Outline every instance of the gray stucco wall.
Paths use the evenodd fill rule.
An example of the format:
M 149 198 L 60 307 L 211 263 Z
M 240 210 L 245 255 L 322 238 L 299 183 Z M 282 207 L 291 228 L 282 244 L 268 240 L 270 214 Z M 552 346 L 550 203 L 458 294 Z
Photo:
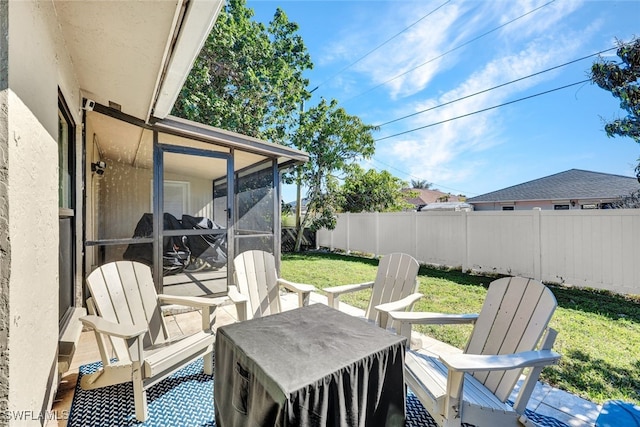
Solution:
M 69 75 L 70 65 L 59 31 L 52 2 L 0 2 L 2 26 L 2 80 L 0 128 L 0 288 L 0 395 L 0 424 L 17 425 L 41 425 L 38 415 L 46 416 L 57 384 L 58 303 L 58 150 L 57 143 L 58 121 L 58 87 L 68 90 L 75 78 Z M 77 100 L 72 99 L 71 109 L 77 111 Z M 26 420 L 16 420 L 21 415 L 33 414 Z

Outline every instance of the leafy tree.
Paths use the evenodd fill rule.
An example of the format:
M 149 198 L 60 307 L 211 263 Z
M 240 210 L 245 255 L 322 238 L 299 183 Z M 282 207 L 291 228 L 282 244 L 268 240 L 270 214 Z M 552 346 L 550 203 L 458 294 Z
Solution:
M 413 206 L 405 201 L 407 195 L 401 191 L 406 186 L 406 182 L 394 176 L 387 171 L 378 172 L 372 168 L 366 171 L 358 165 L 349 168 L 349 174 L 345 179 L 339 193 L 338 208 L 344 212 L 373 212 L 400 211 L 404 209 L 412 208 Z
M 228 0 L 192 69 L 174 106 L 173 114 L 199 122 L 279 143 L 289 143 L 291 130 L 295 127 L 300 102 L 310 96 L 306 88 L 308 81 L 303 76 L 303 72 L 314 67 L 301 37 L 297 35 L 298 25 L 289 21 L 285 13 L 278 7 L 268 27 L 251 19 L 254 14 L 253 10 L 246 7 L 246 0 Z
M 637 190 L 625 196 L 622 196 L 620 200 L 611 204 L 612 208 L 640 209 L 640 190 Z
M 282 199 L 281 201 L 281 213 L 284 215 L 290 215 L 294 212 L 293 211 L 291 204 L 287 203 L 285 203 Z
M 371 157 L 376 149 L 372 132 L 378 128 L 363 123 L 359 117 L 350 115 L 333 100 L 329 103 L 323 98 L 319 104 L 300 115 L 300 125 L 293 137 L 294 146 L 309 153 L 310 160 L 300 168 L 300 173 L 294 178 L 307 189 L 307 209 L 301 221 L 298 230 L 295 251 L 299 250 L 303 230 L 307 225 L 313 230 L 324 228 L 335 229 L 339 192 L 339 176 L 359 160 Z
M 416 189 L 431 189 L 433 185 L 433 184 L 425 180 L 411 180 L 411 188 Z
M 373 127 L 363 124 L 359 118 L 347 114 L 334 100 L 328 103 L 324 100 L 304 114 L 299 114 L 301 102 L 310 98 L 310 92 L 306 89 L 308 82 L 302 74 L 314 66 L 301 37 L 297 35 L 298 25 L 289 21 L 285 13 L 278 7 L 268 27 L 252 20 L 253 10 L 246 7 L 246 0 L 228 0 L 188 77 L 173 110 L 175 115 L 277 143 L 290 145 L 308 152 L 311 160 L 288 179 L 305 186 L 309 191 L 307 212 L 298 229 L 299 238 L 306 224 L 315 229 L 322 227 L 334 228 L 337 205 L 338 175 L 358 159 L 370 157 L 374 153 Z M 297 240 L 296 251 L 301 246 Z
M 606 136 L 613 137 L 617 136 L 630 137 L 640 144 L 640 38 L 636 38 L 628 43 L 618 41 L 617 55 L 622 62 L 607 61 L 600 59 L 593 64 L 591 71 L 591 80 L 601 88 L 610 92 L 616 98 L 620 100 L 620 108 L 627 112 L 626 117 L 613 120 L 605 125 Z M 640 182 L 640 159 L 636 171 L 637 175 Z

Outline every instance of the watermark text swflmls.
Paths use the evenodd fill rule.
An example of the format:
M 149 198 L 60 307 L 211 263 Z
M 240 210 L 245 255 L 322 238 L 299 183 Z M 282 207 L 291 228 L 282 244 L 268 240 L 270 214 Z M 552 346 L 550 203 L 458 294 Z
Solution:
M 67 410 L 57 411 L 50 410 L 44 412 L 29 410 L 6 410 L 0 412 L 0 419 L 6 421 L 44 421 L 63 420 L 67 420 L 69 413 Z

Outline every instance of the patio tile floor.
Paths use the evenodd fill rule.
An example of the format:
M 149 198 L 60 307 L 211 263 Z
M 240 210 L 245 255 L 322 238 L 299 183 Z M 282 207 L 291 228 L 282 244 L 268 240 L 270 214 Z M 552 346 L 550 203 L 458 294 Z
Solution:
M 528 408 L 542 415 L 551 416 L 573 427 L 593 427 L 600 412 L 601 406 L 561 390 L 555 389 L 545 384 L 538 382 L 529 403 Z M 58 413 L 58 419 L 48 421 L 46 427 L 66 427 L 66 416 L 70 409 L 77 380 L 79 367 L 84 364 L 98 361 L 100 358 L 93 331 L 83 331 L 69 370 L 64 375 L 51 411 Z M 169 309 L 165 318 L 170 335 L 188 334 L 200 330 L 201 320 L 200 312 L 195 311 L 185 311 Z M 412 340 L 412 348 L 421 348 L 423 352 L 436 351 L 440 352 L 444 351 L 461 352 L 457 349 L 425 336 L 419 335 Z M 218 307 L 215 328 L 220 326 L 235 322 L 237 318 L 234 304 L 226 304 Z M 282 299 L 284 310 L 297 307 L 297 295 L 291 294 L 285 294 Z M 340 310 L 353 315 L 363 315 L 363 310 L 341 303 Z M 318 303 L 327 304 L 327 298 L 314 292 L 311 296 L 311 303 Z

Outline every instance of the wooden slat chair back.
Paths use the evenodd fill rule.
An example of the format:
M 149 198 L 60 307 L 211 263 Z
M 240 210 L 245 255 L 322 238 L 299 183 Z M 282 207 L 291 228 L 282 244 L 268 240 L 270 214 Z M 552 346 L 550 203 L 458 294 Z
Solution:
M 147 389 L 199 357 L 204 357 L 204 372 L 213 375 L 213 345 L 215 337 L 211 330 L 215 320 L 215 308 L 222 303 L 222 299 L 160 295 L 156 293 L 150 268 L 146 265 L 131 261 L 118 261 L 102 265 L 87 276 L 87 285 L 91 296 L 87 300 L 89 315 L 79 318 L 83 324 L 94 329 L 101 357 L 102 366 L 98 371 L 83 376 L 80 382 L 82 389 L 93 389 L 126 382 L 133 382 L 135 414 L 138 421 L 145 421 L 148 416 L 146 393 Z M 201 310 L 202 330 L 192 334 L 175 338 L 169 336 L 161 308 L 162 303 L 189 306 Z
M 272 254 L 262 251 L 252 250 L 241 253 L 234 260 L 234 276 L 238 291 L 249 299 L 247 303 L 248 309 L 248 318 L 246 320 L 256 317 L 260 317 L 281 312 L 280 290 L 277 281 L 277 277 L 275 259 Z
M 421 298 L 422 294 L 418 293 L 418 285 L 417 276 L 419 269 L 419 264 L 416 259 L 406 253 L 392 253 L 383 256 L 379 262 L 376 274 L 375 280 L 370 282 L 337 286 L 322 289 L 327 293 L 329 306 L 339 310 L 339 300 L 341 295 L 366 289 L 371 289 L 371 297 L 364 314 L 364 318 L 384 328 L 391 329 L 396 329 L 396 323 L 388 317 L 388 313 L 392 311 L 404 310 L 408 311 L 412 310 L 414 303 Z
M 149 325 L 148 329 L 144 336 L 143 346 L 148 347 L 161 344 L 167 341 L 169 337 L 163 315 L 157 300 L 157 296 L 149 267 L 141 263 L 125 262 L 108 263 L 94 271 L 87 277 L 87 283 L 91 296 L 87 301 L 89 313 L 97 315 L 106 320 L 123 325 Z M 115 336 L 99 334 L 99 344 L 105 345 L 105 341 L 111 346 L 119 362 L 130 362 L 128 345 L 125 339 Z
M 419 264 L 416 259 L 409 255 L 404 253 L 392 253 L 381 258 L 378 266 L 375 280 L 372 289 L 371 298 L 365 312 L 365 317 L 374 322 L 379 322 L 380 312 L 374 308 L 379 305 L 401 300 L 413 294 L 416 294 L 418 290 L 417 276 L 419 268 Z
M 237 255 L 233 261 L 235 285 L 229 287 L 229 297 L 235 303 L 238 314 L 238 320 L 242 321 L 273 314 L 280 313 L 283 309 L 280 294 L 280 286 L 296 293 L 298 297 L 298 305 L 301 307 L 309 304 L 310 295 L 315 289 L 313 285 L 302 284 L 291 282 L 278 276 L 274 256 L 270 253 L 258 250 L 249 250 Z
M 495 355 L 508 354 L 534 350 L 540 341 L 556 308 L 556 299 L 549 289 L 537 281 L 521 277 L 501 278 L 491 284 L 482 308 L 466 347 L 465 354 Z M 505 402 L 513 390 L 524 369 L 517 369 L 509 371 L 476 372 L 472 375 L 492 392 L 500 401 Z

